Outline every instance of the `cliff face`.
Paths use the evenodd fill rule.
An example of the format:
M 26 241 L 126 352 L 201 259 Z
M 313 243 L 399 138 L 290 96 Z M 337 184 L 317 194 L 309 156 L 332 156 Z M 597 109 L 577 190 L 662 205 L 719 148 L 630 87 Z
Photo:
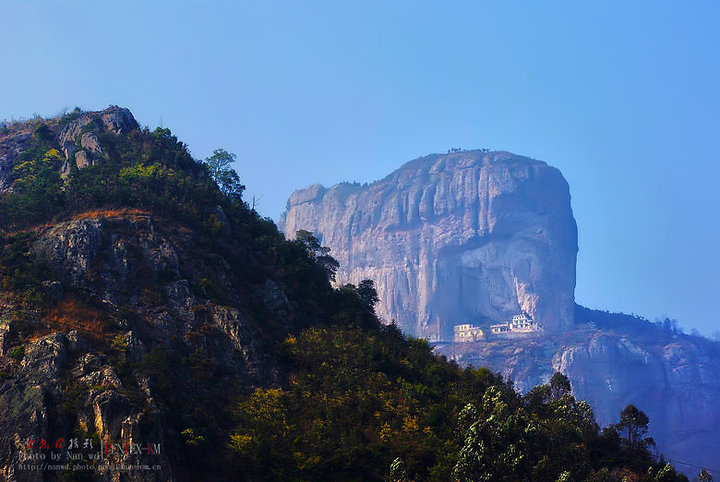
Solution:
M 203 259 L 193 252 L 193 246 L 200 238 L 155 220 L 150 214 L 120 213 L 95 213 L 92 217 L 70 221 L 40 230 L 31 246 L 32 259 L 50 268 L 51 278 L 42 283 L 45 310 L 28 309 L 7 297 L 0 305 L 0 358 L 7 364 L 0 366 L 6 378 L 0 384 L 0 448 L 0 473 L 8 480 L 35 480 L 33 473 L 19 470 L 27 441 L 55 441 L 77 432 L 82 445 L 84 438 L 127 446 L 158 444 L 159 454 L 104 454 L 112 463 L 161 465 L 162 472 L 129 474 L 126 480 L 173 480 L 176 470 L 186 473 L 189 464 L 179 457 L 178 434 L 173 417 L 179 410 L 172 397 L 184 397 L 183 385 L 193 386 L 192 377 L 174 368 L 197 356 L 220 391 L 206 401 L 208 410 L 221 406 L 222 391 L 272 382 L 274 365 L 254 330 L 257 322 L 234 302 L 221 303 L 198 296 L 193 274 L 217 274 L 230 288 L 238 279 L 228 271 L 226 261 L 210 254 Z M 270 279 L 251 288 L 272 318 L 279 316 L 283 325 L 292 310 L 283 294 Z M 26 343 L 20 364 L 6 358 L 24 332 L 35 333 L 35 339 Z M 113 471 L 98 469 L 93 480 L 113 480 Z M 166 379 L 161 383 L 152 375 L 160 371 Z M 79 300 L 78 293 L 83 293 L 95 302 Z
M 340 263 L 339 281 L 356 283 L 365 278 L 374 279 L 380 298 L 378 314 L 388 322 L 393 319 L 407 333 L 435 340 L 452 338 L 452 325 L 465 322 L 486 323 L 506 320 L 523 311 L 544 325 L 548 332 L 560 332 L 572 327 L 577 245 L 577 229 L 571 210 L 568 186 L 559 171 L 542 162 L 504 152 L 465 151 L 446 155 L 430 155 L 408 163 L 384 179 L 367 186 L 340 184 L 327 189 L 317 185 L 295 192 L 291 197 L 279 227 L 291 238 L 299 228 L 314 232 Z
M 656 441 L 658 451 L 671 459 L 673 464 L 690 475 L 699 473 L 697 466 L 715 468 L 716 455 L 720 450 L 720 413 L 716 397 L 720 390 L 720 376 L 715 368 L 720 364 L 720 344 L 698 337 L 671 332 L 649 323 L 624 317 L 622 324 L 580 323 L 576 329 L 558 336 L 548 335 L 533 338 L 499 339 L 492 341 L 438 346 L 435 351 L 466 365 L 487 366 L 513 381 L 516 389 L 526 391 L 539 384 L 547 382 L 555 371 L 563 372 L 571 380 L 574 396 L 590 402 L 599 425 L 605 426 L 618 421 L 620 411 L 628 404 L 636 405 L 650 417 L 650 434 Z M 583 310 L 582 318 L 593 319 L 593 311 Z M 612 316 L 595 312 L 599 316 L 607 318 Z
M 720 444 L 720 413 L 717 403 L 717 396 L 720 391 L 720 376 L 715 368 L 720 362 L 720 348 L 706 341 L 684 336 L 650 344 L 626 337 L 614 336 L 610 334 L 598 334 L 576 345 L 560 348 L 553 357 L 552 367 L 570 376 L 576 395 L 590 402 L 600 423 L 608 423 L 617 419 L 619 411 L 627 404 L 634 404 L 646 412 L 651 420 L 650 429 L 661 453 L 678 462 L 672 463 L 692 474 L 699 472 L 693 467 L 683 467 L 683 462 L 705 467 L 715 467 Z
M 10 131 L 3 135 L 0 135 L 0 194 L 9 188 L 7 180 L 8 175 L 16 163 L 19 156 L 27 147 L 32 137 L 32 131 L 26 127 L 15 131 Z

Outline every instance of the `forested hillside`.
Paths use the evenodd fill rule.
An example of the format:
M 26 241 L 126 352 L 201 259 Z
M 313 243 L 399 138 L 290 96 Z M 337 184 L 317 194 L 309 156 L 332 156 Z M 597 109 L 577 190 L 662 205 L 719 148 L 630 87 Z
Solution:
M 672 467 L 654 454 L 644 413 L 631 406 L 618 415 L 617 424 L 600 430 L 587 403 L 574 399 L 568 380 L 559 374 L 521 397 L 510 383 L 486 369 L 464 369 L 435 355 L 426 341 L 405 338 L 394 325 L 382 326 L 373 312 L 378 296 L 371 281 L 337 287 L 332 283 L 338 264 L 312 233 L 304 232 L 287 242 L 271 220 L 262 218 L 243 201 L 241 179 L 228 164 L 233 155 L 219 149 L 208 161 L 197 161 L 169 130 L 141 128 L 127 109 L 112 107 L 100 112 L 75 112 L 56 118 L 6 125 L 0 133 L 0 467 L 7 480 L 117 480 L 118 473 L 126 480 L 628 480 L 682 480 Z M 55 466 L 38 463 L 53 453 L 61 454 Z

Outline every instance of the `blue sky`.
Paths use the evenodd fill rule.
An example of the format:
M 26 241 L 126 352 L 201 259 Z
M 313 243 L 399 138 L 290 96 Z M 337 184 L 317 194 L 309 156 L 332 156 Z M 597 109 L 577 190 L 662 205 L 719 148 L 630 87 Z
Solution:
M 381 178 L 408 160 L 452 147 L 501 149 L 540 159 L 560 168 L 570 184 L 579 233 L 577 301 L 590 307 L 679 319 L 681 326 L 709 335 L 720 329 L 717 310 L 720 264 L 720 194 L 717 185 L 720 168 L 720 3 L 708 1 L 576 2 L 283 1 L 232 2 L 168 1 L 144 2 L 5 0 L 0 4 L 0 120 L 53 114 L 76 105 L 92 111 L 113 104 L 129 107 L 142 125 L 170 127 L 202 159 L 220 146 L 238 155 L 237 169 L 263 214 L 278 219 L 292 190 L 317 182 L 329 185 L 345 180 L 367 182 Z

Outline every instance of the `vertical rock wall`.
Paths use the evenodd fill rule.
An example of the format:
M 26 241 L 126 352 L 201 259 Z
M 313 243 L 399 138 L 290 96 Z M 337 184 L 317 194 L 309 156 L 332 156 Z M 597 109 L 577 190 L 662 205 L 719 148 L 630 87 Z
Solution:
M 452 325 L 460 323 L 487 323 L 505 320 L 522 311 L 527 312 L 551 333 L 569 329 L 573 321 L 577 228 L 571 211 L 568 185 L 558 170 L 542 162 L 504 152 L 464 151 L 445 155 L 431 155 L 409 162 L 382 180 L 366 186 L 339 184 L 328 189 L 317 185 L 295 192 L 290 198 L 279 227 L 291 238 L 299 228 L 314 232 L 340 262 L 339 281 L 356 283 L 365 278 L 374 279 L 381 301 L 377 312 L 388 322 L 394 319 L 405 332 L 433 340 L 452 339 Z

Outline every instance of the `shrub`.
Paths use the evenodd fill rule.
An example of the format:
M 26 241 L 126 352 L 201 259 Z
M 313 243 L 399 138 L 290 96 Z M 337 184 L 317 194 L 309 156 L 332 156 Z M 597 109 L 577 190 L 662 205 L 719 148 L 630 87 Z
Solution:
M 17 361 L 22 361 L 25 355 L 25 350 L 24 346 L 18 346 L 10 351 L 8 354 L 9 357 Z

